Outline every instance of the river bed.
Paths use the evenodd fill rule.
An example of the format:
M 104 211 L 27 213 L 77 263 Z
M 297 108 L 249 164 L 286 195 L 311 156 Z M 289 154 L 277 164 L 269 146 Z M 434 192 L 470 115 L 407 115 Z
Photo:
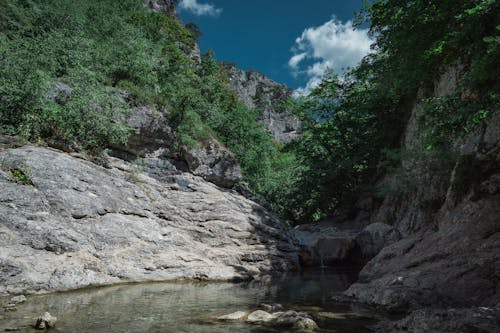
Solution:
M 234 332 L 286 332 L 282 329 L 275 329 L 238 322 L 219 322 L 208 319 L 238 311 L 252 311 L 258 309 L 260 303 L 281 303 L 285 310 L 306 311 L 316 320 L 322 332 L 353 333 L 370 332 L 369 327 L 376 322 L 368 311 L 337 304 L 331 297 L 346 289 L 356 278 L 356 271 L 324 269 L 291 274 L 284 277 L 246 283 L 151 283 L 120 285 L 109 287 L 95 288 L 37 296 L 29 296 L 26 302 L 17 306 L 17 311 L 0 313 L 0 331 L 15 329 L 19 332 L 34 332 L 32 326 L 35 317 L 47 311 L 58 318 L 57 326 L 50 332 L 78 332 L 107 333 L 142 332 L 183 333 L 192 332 L 211 333 Z

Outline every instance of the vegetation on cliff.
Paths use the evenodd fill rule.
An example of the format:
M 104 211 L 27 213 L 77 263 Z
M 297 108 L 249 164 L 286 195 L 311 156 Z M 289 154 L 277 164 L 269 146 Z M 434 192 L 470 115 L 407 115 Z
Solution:
M 424 96 L 431 96 L 425 101 L 426 113 L 421 122 L 428 139 L 424 144 L 429 149 L 443 149 L 450 137 L 466 134 L 476 124 L 487 118 L 492 108 L 498 107 L 499 12 L 500 6 L 496 0 L 388 0 L 368 1 L 359 16 L 360 22 L 368 22 L 375 40 L 373 52 L 341 79 L 330 71 L 309 96 L 289 102 L 305 124 L 301 138 L 285 145 L 274 142 L 257 119 L 258 111 L 245 107 L 227 85 L 227 74 L 210 51 L 203 56 L 201 65 L 197 66 L 182 50 L 194 46 L 197 29 L 187 29 L 175 17 L 149 11 L 141 0 L 111 1 L 5 0 L 0 3 L 0 131 L 24 136 L 31 140 L 57 140 L 75 143 L 96 154 L 111 144 L 125 143 L 128 137 L 127 114 L 131 107 L 145 105 L 153 106 L 167 115 L 176 134 L 176 147 L 201 144 L 214 135 L 231 150 L 242 166 L 245 181 L 252 190 L 264 196 L 281 216 L 297 223 L 317 220 L 332 214 L 349 215 L 361 193 L 373 193 L 372 179 L 388 165 L 401 158 L 400 140 L 410 110 L 420 90 Z M 457 94 L 444 98 L 434 98 L 426 91 L 449 65 L 464 66 L 465 77 Z
M 320 85 L 304 98 L 298 101 L 296 108 L 306 124 L 302 139 L 286 148 L 293 153 L 301 168 L 294 188 L 290 189 L 284 211 L 292 220 L 303 221 L 316 220 L 332 214 L 350 215 L 356 201 L 362 194 L 374 194 L 378 191 L 371 186 L 375 176 L 386 171 L 386 167 L 396 165 L 406 153 L 400 149 L 402 134 L 412 107 L 418 101 L 423 102 L 425 110 L 420 129 L 425 135 L 424 147 L 429 151 L 446 150 L 453 139 L 467 134 L 500 105 L 499 68 L 497 63 L 500 58 L 500 4 L 494 0 L 462 0 L 458 1 L 428 0 L 382 0 L 367 2 L 358 17 L 359 22 L 369 22 L 371 35 L 375 40 L 372 53 L 340 80 L 332 73 L 327 74 Z M 451 66 L 462 66 L 464 75 L 455 94 L 447 97 L 432 97 L 433 84 Z
M 104 1 L 79 0 L 70 2 L 61 0 L 36 1 L 32 0 L 8 0 L 0 2 L 0 131 L 20 135 L 34 141 L 47 141 L 54 140 L 76 144 L 93 153 L 98 153 L 111 144 L 126 143 L 128 138 L 127 115 L 131 107 L 146 105 L 152 106 L 168 115 L 176 136 L 176 150 L 182 145 L 200 145 L 211 136 L 216 136 L 233 152 L 242 166 L 246 181 L 251 188 L 261 193 L 269 193 L 269 182 L 276 177 L 273 172 L 282 159 L 270 136 L 257 120 L 257 111 L 246 108 L 227 85 L 227 73 L 217 62 L 212 51 L 204 55 L 199 67 L 181 50 L 194 46 L 197 29 L 185 28 L 176 17 L 149 11 L 142 0 Z

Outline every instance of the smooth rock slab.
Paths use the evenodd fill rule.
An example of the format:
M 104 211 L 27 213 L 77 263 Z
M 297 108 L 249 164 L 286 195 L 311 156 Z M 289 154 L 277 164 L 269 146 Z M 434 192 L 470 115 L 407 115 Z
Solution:
M 248 314 L 248 312 L 242 311 L 236 311 L 236 312 L 229 314 L 217 317 L 217 320 L 226 321 L 236 321 L 243 320 Z
M 267 312 L 260 310 L 256 310 L 248 315 L 248 317 L 246 321 L 250 323 L 267 322 L 269 322 L 275 318 L 273 315 Z
M 137 172 L 131 164 L 117 158 L 109 158 L 109 168 L 104 168 L 85 160 L 83 156 L 75 156 L 52 149 L 33 146 L 26 146 L 15 149 L 0 149 L 0 159 L 8 166 L 24 165 L 31 171 L 33 186 L 21 185 L 9 180 L 8 173 L 0 171 L 0 294 L 39 293 L 129 282 L 162 281 L 185 279 L 208 280 L 245 280 L 262 275 L 297 269 L 298 259 L 296 250 L 286 228 L 263 207 L 233 191 L 224 190 L 202 179 L 187 173 L 168 174 L 160 180 L 149 176 L 148 170 Z

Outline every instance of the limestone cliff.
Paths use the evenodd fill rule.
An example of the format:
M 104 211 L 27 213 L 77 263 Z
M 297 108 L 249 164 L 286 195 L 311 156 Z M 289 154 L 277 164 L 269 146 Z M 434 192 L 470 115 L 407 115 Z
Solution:
M 85 160 L 85 156 L 31 145 L 13 148 L 9 140 L 0 140 L 0 258 L 0 293 L 34 293 L 70 289 L 135 281 L 153 281 L 183 279 L 222 280 L 240 280 L 296 268 L 297 261 L 294 247 L 288 234 L 277 219 L 262 207 L 232 191 L 224 190 L 194 175 L 177 171 L 166 160 L 146 159 L 132 163 L 112 157 L 105 168 Z
M 224 63 L 228 73 L 231 87 L 236 91 L 241 101 L 249 108 L 256 108 L 260 110 L 260 119 L 267 131 L 271 133 L 276 141 L 284 142 L 288 142 L 298 137 L 300 132 L 301 124 L 298 118 L 291 114 L 289 110 L 284 109 L 281 104 L 289 98 L 292 94 L 292 90 L 283 85 L 272 80 L 260 73 L 255 71 L 244 71 L 229 63 Z
M 422 147 L 422 135 L 417 121 L 424 110 L 417 102 L 408 121 L 402 145 L 405 150 L 411 152 L 410 157 L 402 161 L 399 173 L 386 175 L 378 184 L 393 190 L 381 200 L 371 200 L 362 213 L 367 223 L 383 223 L 392 225 L 403 235 L 403 239 L 386 247 L 362 269 L 359 281 L 348 290 L 347 294 L 363 302 L 397 311 L 413 310 L 428 306 L 448 308 L 452 307 L 500 307 L 500 111 L 496 110 L 486 121 L 479 125 L 465 138 L 452 140 L 452 158 L 442 154 L 432 155 Z M 432 96 L 446 96 L 454 91 L 461 76 L 461 69 L 456 67 L 450 69 L 435 86 Z M 425 317 L 422 321 L 431 320 L 436 313 L 422 311 L 413 313 L 406 321 L 406 325 L 417 317 Z M 434 320 L 436 331 L 440 320 Z

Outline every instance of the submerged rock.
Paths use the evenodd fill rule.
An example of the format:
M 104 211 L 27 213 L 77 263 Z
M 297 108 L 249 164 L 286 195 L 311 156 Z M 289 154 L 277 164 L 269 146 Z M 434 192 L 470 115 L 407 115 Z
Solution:
M 273 315 L 265 311 L 261 310 L 256 310 L 248 315 L 246 321 L 250 323 L 267 322 L 269 322 L 274 319 Z
M 42 316 L 38 317 L 35 324 L 35 328 L 39 330 L 46 330 L 52 328 L 56 325 L 57 321 L 57 317 L 52 316 L 49 312 L 45 312 Z
M 474 332 L 489 333 L 497 333 L 499 328 L 500 308 L 486 308 L 461 309 L 423 309 L 414 311 L 404 318 L 396 321 L 385 321 L 377 325 L 376 332 L 381 333 L 425 332 L 454 333 L 470 333 Z
M 236 311 L 236 312 L 229 314 L 217 317 L 217 320 L 224 321 L 237 321 L 242 320 L 246 317 L 248 316 L 248 312 L 242 311 Z
M 19 295 L 12 297 L 10 300 L 11 303 L 14 304 L 19 304 L 24 302 L 28 299 L 23 295 Z

